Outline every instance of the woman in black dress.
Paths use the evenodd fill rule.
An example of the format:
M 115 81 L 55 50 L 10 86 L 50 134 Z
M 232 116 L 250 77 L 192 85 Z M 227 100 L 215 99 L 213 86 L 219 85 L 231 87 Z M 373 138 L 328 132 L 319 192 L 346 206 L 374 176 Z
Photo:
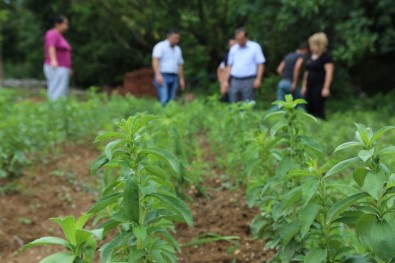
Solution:
M 325 109 L 324 111 L 325 100 L 330 94 L 330 88 L 333 78 L 334 64 L 331 55 L 326 51 L 328 43 L 327 36 L 323 33 L 316 33 L 309 38 L 309 44 L 311 52 L 311 56 L 306 60 L 306 70 L 304 74 L 303 83 L 301 92 L 307 102 L 307 112 L 318 118 L 325 119 Z

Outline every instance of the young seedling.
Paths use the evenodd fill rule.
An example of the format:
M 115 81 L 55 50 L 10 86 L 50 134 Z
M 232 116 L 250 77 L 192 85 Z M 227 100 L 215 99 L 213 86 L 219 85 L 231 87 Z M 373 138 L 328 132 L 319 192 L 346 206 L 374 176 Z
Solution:
M 70 263 L 89 263 L 93 262 L 93 258 L 97 245 L 96 239 L 102 239 L 103 229 L 89 230 L 84 229 L 84 227 L 87 222 L 92 216 L 92 214 L 85 214 L 76 221 L 74 216 L 67 216 L 63 218 L 58 217 L 50 219 L 55 222 L 61 227 L 65 237 L 65 239 L 49 236 L 40 238 L 29 243 L 22 247 L 22 251 L 32 247 L 44 245 L 57 245 L 65 248 L 68 252 L 58 252 L 43 259 L 38 263 L 51 263 L 55 262 Z

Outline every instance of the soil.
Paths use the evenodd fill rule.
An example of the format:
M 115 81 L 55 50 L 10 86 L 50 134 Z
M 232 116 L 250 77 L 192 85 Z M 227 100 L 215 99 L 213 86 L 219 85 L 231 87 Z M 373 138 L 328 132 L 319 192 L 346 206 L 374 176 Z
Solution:
M 0 195 L 0 204 L 2 208 L 0 214 L 0 262 L 13 263 L 34 263 L 46 256 L 60 250 L 53 246 L 32 248 L 24 252 L 18 250 L 22 245 L 42 236 L 63 236 L 57 225 L 47 218 L 69 215 L 78 217 L 88 209 L 96 200 L 97 180 L 90 176 L 89 167 L 99 153 L 89 142 L 81 145 L 65 144 L 60 147 L 61 153 L 47 163 L 31 169 L 22 177 L 18 179 L 14 179 L 11 183 L 22 186 L 20 191 L 7 195 Z M 264 244 L 260 241 L 253 240 L 249 230 L 249 224 L 257 211 L 249 209 L 246 205 L 243 191 L 225 188 L 218 178 L 213 178 L 205 180 L 204 184 L 208 197 L 202 197 L 196 196 L 190 205 L 194 219 L 194 226 L 190 228 L 183 224 L 177 225 L 177 231 L 175 235 L 181 245 L 186 244 L 193 240 L 212 234 L 223 236 L 236 236 L 240 238 L 227 241 L 219 241 L 183 247 L 182 253 L 179 257 L 179 262 L 187 263 L 236 262 L 264 262 L 271 256 L 262 250 Z M 11 181 L 2 180 L 0 184 L 3 185 Z M 212 159 L 208 156 L 208 162 Z
M 83 212 L 87 210 L 96 199 L 93 193 L 94 185 L 94 180 L 90 177 L 89 170 L 90 165 L 99 152 L 88 143 L 83 145 L 62 145 L 59 153 L 56 157 L 48 156 L 53 160 L 46 164 L 30 169 L 20 178 L 7 182 L 2 180 L 1 184 L 10 183 L 22 186 L 19 192 L 8 195 L 0 195 L 0 204 L 2 208 L 0 214 L 0 262 L 15 263 L 30 263 L 37 262 L 45 256 L 59 248 L 55 247 L 38 247 L 21 253 L 17 251 L 20 246 L 43 236 L 62 236 L 61 232 L 55 223 L 49 220 L 49 218 L 68 215 L 80 216 Z
M 192 262 L 206 263 L 251 262 L 265 262 L 271 257 L 272 253 L 267 253 L 262 250 L 264 245 L 263 241 L 254 240 L 251 235 L 249 226 L 252 219 L 258 212 L 252 209 L 249 209 L 245 201 L 245 197 L 242 191 L 236 191 L 229 189 L 223 188 L 220 180 L 207 180 L 205 184 L 209 196 L 196 198 L 190 205 L 194 220 L 194 225 L 191 229 L 184 225 L 178 225 L 176 236 L 180 244 L 185 244 L 200 237 L 206 238 L 208 233 L 223 236 L 238 236 L 238 239 L 227 241 L 220 241 L 212 242 L 200 245 L 184 247 L 182 250 L 182 254 L 179 258 L 179 262 L 187 263 Z

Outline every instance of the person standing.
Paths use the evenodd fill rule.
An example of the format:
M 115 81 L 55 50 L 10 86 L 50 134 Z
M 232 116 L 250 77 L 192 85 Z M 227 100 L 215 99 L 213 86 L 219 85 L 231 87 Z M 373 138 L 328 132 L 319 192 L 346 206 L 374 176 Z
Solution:
M 228 61 L 229 51 L 227 51 L 223 59 L 217 69 L 217 78 L 219 82 L 221 87 L 220 91 L 221 95 L 221 97 L 220 101 L 223 102 L 229 102 L 229 95 L 227 91 L 223 90 L 222 91 L 222 86 L 221 84 L 223 80 L 226 75 L 226 69 Z M 236 40 L 233 37 L 228 40 L 228 47 L 229 49 L 234 45 L 236 44 Z
M 320 32 L 313 35 L 308 40 L 311 52 L 311 56 L 306 60 L 306 70 L 304 74 L 303 83 L 301 92 L 307 102 L 307 112 L 318 118 L 325 119 L 325 100 L 330 94 L 330 87 L 333 79 L 334 65 L 331 55 L 327 51 L 328 40 L 325 33 Z
M 285 100 L 285 94 L 292 94 L 294 98 L 300 98 L 301 96 L 300 92 L 298 92 L 298 85 L 299 75 L 301 71 L 304 61 L 305 57 L 308 52 L 308 44 L 303 42 L 296 51 L 291 53 L 287 54 L 277 68 L 277 72 L 281 78 L 281 80 L 278 84 L 277 91 L 277 100 Z M 276 104 L 274 107 L 278 107 Z
M 180 35 L 178 30 L 173 29 L 167 34 L 167 39 L 156 44 L 153 49 L 152 60 L 152 64 L 155 74 L 154 81 L 154 85 L 157 91 L 157 96 L 160 103 L 164 106 L 170 101 L 175 99 L 177 91 L 179 85 L 182 91 L 185 89 L 185 83 L 183 69 L 184 62 L 181 49 L 178 45 L 180 41 Z
M 72 48 L 63 35 L 69 29 L 69 23 L 67 18 L 61 14 L 53 18 L 53 28 L 46 32 L 44 42 L 45 59 L 44 66 L 44 73 L 47 80 L 48 92 L 47 92 L 49 100 L 56 100 L 60 97 L 67 95 L 72 66 L 72 60 L 71 58 Z
M 236 30 L 235 37 L 237 44 L 230 49 L 225 76 L 222 82 L 221 90 L 229 92 L 229 99 L 231 103 L 243 101 L 250 101 L 254 100 L 254 89 L 260 88 L 264 71 L 264 64 L 266 60 L 263 54 L 261 46 L 256 42 L 249 40 L 247 29 L 241 28 Z M 228 83 L 230 78 L 230 84 Z

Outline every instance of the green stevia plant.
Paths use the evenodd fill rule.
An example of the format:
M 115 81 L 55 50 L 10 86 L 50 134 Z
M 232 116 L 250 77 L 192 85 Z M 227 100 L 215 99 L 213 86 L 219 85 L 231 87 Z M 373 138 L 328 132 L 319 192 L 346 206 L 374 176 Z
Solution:
M 304 134 L 306 125 L 316 125 L 317 121 L 298 107 L 306 102 L 302 99 L 294 100 L 291 95 L 287 95 L 285 101 L 274 102 L 279 106 L 280 110 L 267 115 L 264 120 L 275 121 L 275 123 L 271 128 L 271 135 L 276 138 L 274 146 L 278 149 L 272 150 L 271 159 L 277 160 L 277 169 L 271 174 L 257 175 L 257 179 L 252 180 L 247 190 L 247 199 L 250 206 L 256 205 L 260 208 L 260 212 L 254 219 L 251 225 L 253 233 L 259 238 L 267 240 L 265 249 L 276 249 L 277 253 L 271 262 L 290 262 L 299 258 L 305 254 L 307 250 L 303 241 L 320 207 L 314 206 L 314 210 L 308 210 L 319 186 L 318 174 L 322 173 L 314 162 L 318 160 L 323 161 L 322 147 L 316 141 Z M 307 169 L 317 167 L 315 172 L 311 171 L 308 176 L 299 176 L 291 171 Z M 313 214 L 313 218 L 304 216 L 300 219 L 300 213 Z
M 177 197 L 174 185 L 169 179 L 174 174 L 180 173 L 180 164 L 176 156 L 167 150 L 154 147 L 151 142 L 147 141 L 148 123 L 157 118 L 150 115 L 139 115 L 120 121 L 117 125 L 119 131 L 106 132 L 96 137 L 96 142 L 112 140 L 106 145 L 104 152 L 94 163 L 92 167 L 93 173 L 108 166 L 117 174 L 117 178 L 104 189 L 102 198 L 90 208 L 89 213 L 99 214 L 101 223 L 99 227 L 104 229 L 105 233 L 115 229 L 116 236 L 100 248 L 100 254 L 101 262 L 176 262 L 176 254 L 180 251 L 180 247 L 175 239 L 171 234 L 175 227 L 174 222 L 185 222 L 192 226 L 192 215 L 186 204 Z
M 388 146 L 384 148 L 379 147 L 379 139 L 388 131 L 395 129 L 395 126 L 389 126 L 382 128 L 375 132 L 372 129 L 361 124 L 356 124 L 355 140 L 342 144 L 336 148 L 335 152 L 356 147 L 360 149 L 356 156 L 342 161 L 333 166 L 325 175 L 325 180 L 334 175 L 341 172 L 345 172 L 347 168 L 352 167 L 352 177 L 357 186 L 355 190 L 349 193 L 349 196 L 338 202 L 331 207 L 326 216 L 326 223 L 341 222 L 355 228 L 355 233 L 360 243 L 366 251 L 365 260 L 369 262 L 395 262 L 395 209 L 394 205 L 395 197 L 395 174 L 385 163 L 386 157 L 395 155 L 395 146 Z
M 88 263 L 93 262 L 95 252 L 97 247 L 97 243 L 96 239 L 101 239 L 103 234 L 103 229 L 89 230 L 83 228 L 87 222 L 92 216 L 92 214 L 86 214 L 75 220 L 74 216 L 67 216 L 63 218 L 58 217 L 50 219 L 55 222 L 62 228 L 65 238 L 65 239 L 49 236 L 40 238 L 29 243 L 22 247 L 23 250 L 38 246 L 47 245 L 57 245 L 65 248 L 68 252 L 59 252 L 49 256 L 39 261 L 39 263 Z

